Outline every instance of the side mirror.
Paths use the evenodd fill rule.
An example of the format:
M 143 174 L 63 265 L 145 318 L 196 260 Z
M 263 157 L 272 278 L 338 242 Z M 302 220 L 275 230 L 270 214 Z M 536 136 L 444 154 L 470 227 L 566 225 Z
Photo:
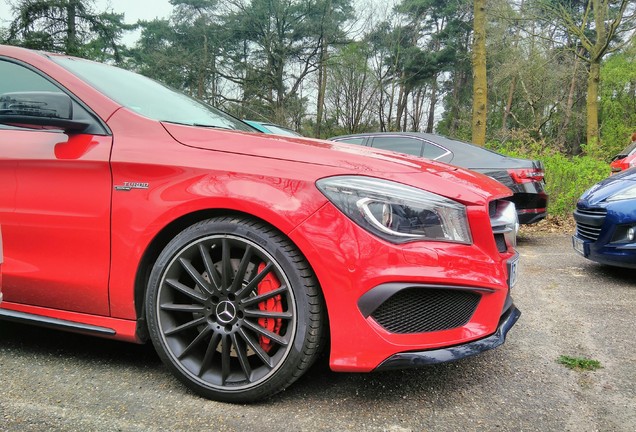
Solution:
M 42 126 L 62 129 L 66 132 L 81 132 L 89 126 L 88 122 L 73 121 L 73 106 L 71 98 L 66 94 L 58 92 L 15 92 L 0 94 L 0 123 L 8 124 Z

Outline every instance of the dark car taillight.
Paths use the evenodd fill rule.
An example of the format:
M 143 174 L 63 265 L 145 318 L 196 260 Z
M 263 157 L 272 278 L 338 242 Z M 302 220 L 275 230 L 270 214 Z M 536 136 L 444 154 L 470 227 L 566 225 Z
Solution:
M 530 169 L 524 168 L 519 168 L 517 169 L 509 169 L 507 170 L 514 182 L 518 184 L 533 182 L 539 182 L 544 180 L 544 170 L 535 168 Z

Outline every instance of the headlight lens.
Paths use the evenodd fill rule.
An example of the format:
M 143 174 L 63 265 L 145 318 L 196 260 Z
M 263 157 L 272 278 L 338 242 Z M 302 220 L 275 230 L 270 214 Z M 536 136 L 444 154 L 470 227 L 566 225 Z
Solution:
M 424 240 L 453 242 L 468 244 L 472 243 L 465 206 L 457 202 L 430 192 L 394 182 L 370 177 L 352 176 L 338 176 L 319 180 L 316 185 L 336 207 L 364 229 L 390 242 L 399 243 Z
M 609 202 L 624 200 L 629 199 L 636 199 L 636 185 L 629 187 L 607 198 L 606 201 Z

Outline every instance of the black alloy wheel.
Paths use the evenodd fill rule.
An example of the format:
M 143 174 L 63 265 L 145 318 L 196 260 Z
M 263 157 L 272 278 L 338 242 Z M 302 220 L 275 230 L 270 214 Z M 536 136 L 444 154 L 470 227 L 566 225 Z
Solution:
M 186 229 L 174 238 L 161 253 L 151 272 L 145 305 L 151 339 L 160 357 L 182 382 L 199 394 L 212 399 L 231 402 L 250 402 L 270 396 L 284 389 L 302 375 L 319 354 L 323 337 L 323 300 L 315 277 L 301 253 L 284 235 L 267 225 L 247 218 L 220 217 L 198 223 Z

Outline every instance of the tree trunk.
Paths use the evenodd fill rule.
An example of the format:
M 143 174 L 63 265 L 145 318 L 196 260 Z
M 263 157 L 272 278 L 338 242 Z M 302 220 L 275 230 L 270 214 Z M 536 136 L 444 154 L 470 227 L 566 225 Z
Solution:
M 78 42 L 77 37 L 76 24 L 77 4 L 76 0 L 73 0 L 68 3 L 67 8 L 67 33 L 66 50 L 66 54 L 73 55 L 78 55 Z
M 460 100 L 460 89 L 463 87 L 465 79 L 465 72 L 460 70 L 455 73 L 453 79 L 453 88 L 451 100 L 451 112 L 450 117 L 451 121 L 448 132 L 450 136 L 454 136 L 459 127 L 459 120 L 460 112 L 459 108 Z
M 598 94 L 600 78 L 600 61 L 592 61 L 590 64 L 590 69 L 587 84 L 587 98 L 586 102 L 587 114 L 587 137 L 588 153 L 596 151 L 599 143 L 598 109 Z
M 502 120 L 502 131 L 507 131 L 508 127 L 507 124 L 508 118 L 511 112 L 511 109 L 514 96 L 514 92 L 516 87 L 516 76 L 513 76 L 510 85 L 508 95 L 504 112 Z
M 472 122 L 472 142 L 478 145 L 483 146 L 486 140 L 487 98 L 486 54 L 486 14 L 485 12 L 486 0 L 474 0 L 474 32 L 473 55 L 473 99 Z
M 323 120 L 327 78 L 327 67 L 329 42 L 324 24 L 326 22 L 330 22 L 332 17 L 332 9 L 331 1 L 327 1 L 323 22 L 321 26 L 321 38 L 320 53 L 318 73 L 318 84 L 317 107 L 316 123 L 314 132 L 315 138 L 320 138 L 321 134 L 321 128 Z
M 507 131 L 508 127 L 507 122 L 511 112 L 512 103 L 514 98 L 514 92 L 516 88 L 516 75 L 514 75 L 510 83 L 508 95 L 504 112 L 502 119 L 502 131 Z M 517 49 L 519 44 L 521 29 L 521 24 L 519 23 L 516 30 L 515 37 L 513 43 L 513 48 Z M 519 11 L 520 15 L 523 16 L 524 6 L 525 2 L 526 1 L 522 0 L 520 4 Z
M 200 67 L 198 80 L 197 87 L 197 95 L 198 99 L 203 100 L 204 98 L 205 85 L 207 72 L 207 62 L 208 46 L 208 42 L 207 35 L 203 35 L 203 53 L 199 67 Z
M 435 109 L 437 101 L 437 85 L 438 87 L 437 78 L 437 74 L 435 74 L 432 81 L 431 87 L 431 91 L 430 104 L 427 122 L 426 133 L 432 133 L 434 128 L 434 119 Z
M 317 107 L 316 123 L 315 126 L 314 135 L 317 139 L 321 137 L 321 128 L 323 120 L 327 78 L 327 63 L 328 57 L 327 46 L 327 42 L 325 38 L 323 38 L 320 55 L 320 64 L 318 70 L 318 84 Z
M 572 77 L 570 83 L 567 101 L 566 104 L 563 122 L 557 134 L 557 142 L 561 145 L 565 143 L 567 131 L 571 119 L 574 102 L 574 96 L 576 88 L 577 76 L 577 71 L 580 60 L 578 55 L 574 55 L 574 61 Z M 571 153 L 574 155 L 579 153 L 580 149 L 580 143 L 574 143 L 575 147 L 571 149 Z M 582 57 L 583 53 L 583 48 L 578 52 Z

